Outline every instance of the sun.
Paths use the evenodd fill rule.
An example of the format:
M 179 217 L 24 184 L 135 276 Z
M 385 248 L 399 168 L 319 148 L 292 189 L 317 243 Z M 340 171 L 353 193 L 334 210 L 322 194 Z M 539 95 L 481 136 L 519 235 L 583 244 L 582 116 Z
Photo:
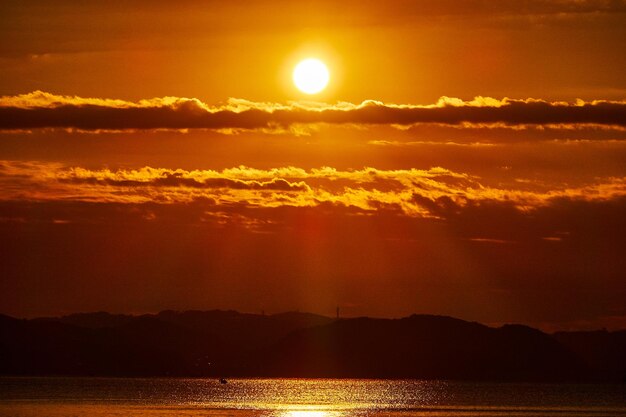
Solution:
M 293 81 L 296 87 L 301 91 L 307 94 L 315 94 L 321 92 L 328 84 L 330 77 L 328 69 L 324 63 L 318 59 L 314 58 L 308 58 L 298 63 L 294 69 L 293 74 Z

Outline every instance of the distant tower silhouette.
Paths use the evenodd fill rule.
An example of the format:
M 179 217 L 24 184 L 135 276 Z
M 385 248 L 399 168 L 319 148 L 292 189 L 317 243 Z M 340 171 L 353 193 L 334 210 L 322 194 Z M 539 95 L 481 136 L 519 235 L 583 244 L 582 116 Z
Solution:
M 336 311 L 336 319 L 339 320 L 339 306 L 337 306 Z

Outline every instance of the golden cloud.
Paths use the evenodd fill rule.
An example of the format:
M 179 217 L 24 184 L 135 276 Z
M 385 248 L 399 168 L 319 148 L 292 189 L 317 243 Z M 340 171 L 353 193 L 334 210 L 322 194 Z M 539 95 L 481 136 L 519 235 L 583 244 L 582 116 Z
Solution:
M 382 209 L 393 210 L 402 215 L 413 217 L 445 217 L 442 207 L 451 204 L 458 207 L 485 202 L 499 202 L 515 206 L 518 210 L 529 211 L 548 205 L 557 200 L 604 201 L 626 196 L 626 177 L 606 177 L 575 187 L 560 184 L 529 186 L 529 181 L 520 181 L 520 188 L 499 188 L 483 185 L 478 177 L 437 167 L 426 170 L 411 169 L 387 170 L 368 168 L 357 170 L 339 170 L 329 167 L 307 170 L 296 167 L 285 167 L 263 170 L 243 166 L 222 170 L 188 170 L 146 167 L 135 170 L 93 170 L 80 167 L 68 167 L 58 164 L 4 161 L 0 163 L 0 201 L 21 200 L 44 201 L 54 200 L 129 203 L 155 203 L 164 204 L 187 203 L 202 199 L 214 201 L 216 205 L 244 204 L 250 208 L 309 207 L 330 204 L 356 208 L 366 213 L 374 213 Z

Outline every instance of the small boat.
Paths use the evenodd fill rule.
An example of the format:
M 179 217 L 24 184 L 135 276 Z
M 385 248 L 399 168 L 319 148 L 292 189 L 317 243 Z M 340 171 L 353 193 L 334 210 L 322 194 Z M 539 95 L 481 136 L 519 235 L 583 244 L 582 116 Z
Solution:
M 219 381 L 221 384 L 227 384 L 227 380 L 224 378 L 220 378 Z

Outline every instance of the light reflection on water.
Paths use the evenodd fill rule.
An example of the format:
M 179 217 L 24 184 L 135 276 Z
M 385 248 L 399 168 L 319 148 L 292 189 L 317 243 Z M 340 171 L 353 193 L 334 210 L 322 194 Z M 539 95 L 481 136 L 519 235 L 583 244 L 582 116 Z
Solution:
M 330 417 L 330 413 L 326 411 L 316 410 L 292 410 L 281 413 L 281 417 Z
M 211 380 L 206 386 L 204 398 L 195 404 L 205 406 L 216 406 L 235 409 L 302 410 L 314 409 L 324 411 L 389 409 L 402 409 L 436 405 L 452 398 L 452 391 L 447 388 L 450 383 L 443 381 L 352 380 L 306 379 L 241 379 L 232 381 L 228 384 L 215 387 Z M 335 417 L 328 415 L 324 417 Z
M 69 415 L 80 417 L 129 416 L 162 417 L 178 416 L 239 417 L 361 417 L 370 416 L 393 417 L 420 416 L 555 416 L 585 415 L 604 416 L 626 416 L 626 385 L 560 384 L 512 384 L 401 380 L 249 379 L 235 379 L 224 385 L 213 379 L 126 379 L 104 378 L 12 378 L 2 377 L 0 381 L 0 416 L 32 417 L 39 416 L 62 417 Z

